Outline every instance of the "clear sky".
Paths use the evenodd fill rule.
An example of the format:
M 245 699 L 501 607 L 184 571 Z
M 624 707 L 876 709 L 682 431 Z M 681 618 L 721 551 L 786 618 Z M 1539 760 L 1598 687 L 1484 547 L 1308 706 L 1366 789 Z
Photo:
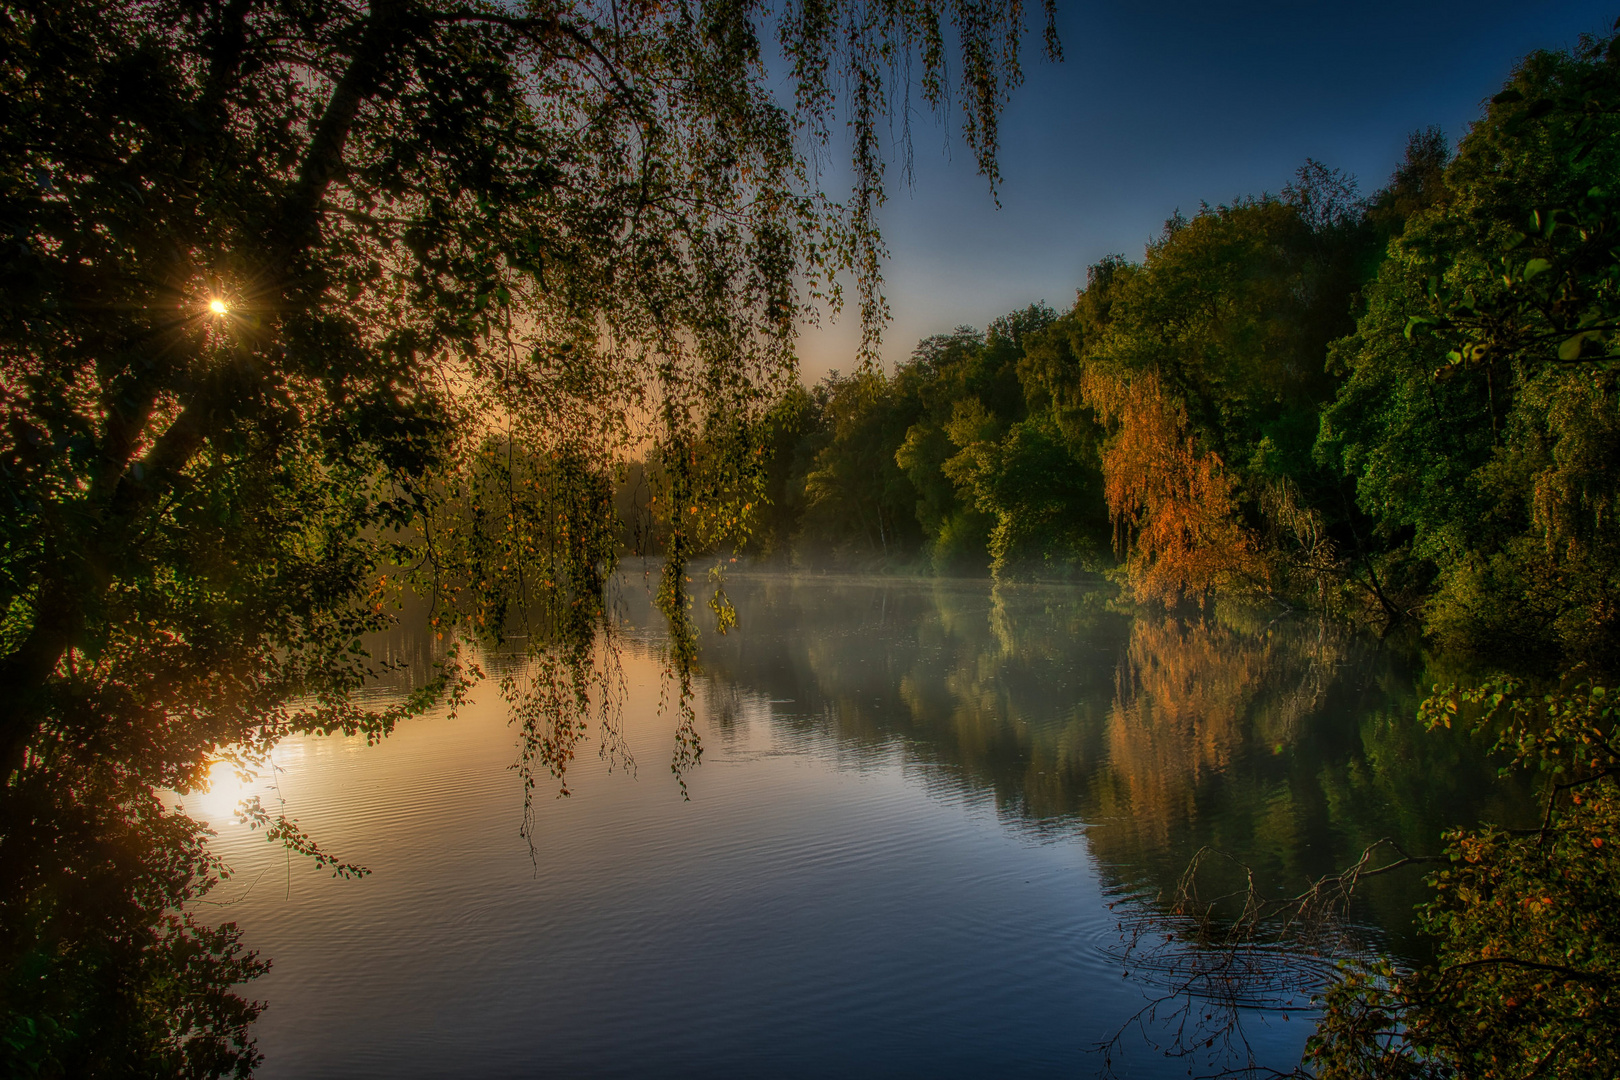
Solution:
M 889 166 L 891 193 L 880 219 L 890 251 L 884 283 L 893 315 L 882 349 L 886 367 L 906 358 L 919 338 L 964 324 L 982 328 L 996 316 L 1044 299 L 1060 312 L 1070 306 L 1088 265 L 1113 252 L 1136 260 L 1170 214 L 1282 188 L 1307 156 L 1355 174 L 1365 195 L 1384 185 L 1413 130 L 1438 123 L 1455 142 L 1522 56 L 1537 48 L 1568 48 L 1582 32 L 1604 32 L 1620 13 L 1620 0 L 1414 0 L 1359 3 L 1276 0 L 1218 3 L 1057 0 L 1065 61 L 1055 65 L 1038 59 L 1038 39 L 1029 38 L 1025 82 L 1003 117 L 999 211 L 956 133 L 960 119 L 914 121 L 915 185 L 905 189 L 896 164 Z M 804 378 L 814 382 L 832 368 L 851 370 L 859 335 L 856 314 L 848 310 L 838 322 L 804 330 L 800 345 Z

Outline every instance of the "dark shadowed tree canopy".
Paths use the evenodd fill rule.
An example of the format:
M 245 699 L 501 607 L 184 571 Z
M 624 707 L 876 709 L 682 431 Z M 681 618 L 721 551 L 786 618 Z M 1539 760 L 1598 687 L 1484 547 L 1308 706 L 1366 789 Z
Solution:
M 193 825 L 163 808 L 155 789 L 191 790 L 220 754 L 250 762 L 291 731 L 387 732 L 400 717 L 457 697 L 477 672 L 454 643 L 527 631 L 535 679 L 505 684 L 525 733 L 525 777 L 564 770 L 589 705 L 603 615 L 600 587 L 618 552 L 612 472 L 629 447 L 657 446 L 664 504 L 679 506 L 661 602 L 685 641 L 684 552 L 735 535 L 751 499 L 746 445 L 767 397 L 791 377 L 794 320 L 850 276 L 869 335 L 882 317 L 874 211 L 884 196 L 878 129 L 897 96 L 961 102 L 963 131 L 980 169 L 994 184 L 998 110 L 1018 81 L 1025 12 L 1019 4 L 850 2 L 537 3 L 440 0 L 72 0 L 0 4 L 0 699 L 0 772 L 4 778 L 0 1072 L 55 1075 L 208 1075 L 251 1067 L 250 1006 L 227 989 L 258 969 L 233 938 L 171 919 L 176 904 L 205 892 L 216 872 Z M 435 677 L 396 707 L 364 710 L 349 695 L 380 672 L 362 637 L 387 625 L 409 587 L 428 594 L 446 647 Z M 809 162 L 848 120 L 855 185 L 845 199 L 818 191 Z M 259 814 L 270 835 L 347 873 L 286 821 Z M 794 99 L 779 103 L 766 91 L 766 56 L 788 73 Z M 89 918 L 85 881 L 125 899 Z M 695 734 L 682 722 L 675 765 L 696 760 Z M 159 970 L 184 959 L 194 991 Z M 671 661 L 684 684 L 690 656 L 677 646 Z

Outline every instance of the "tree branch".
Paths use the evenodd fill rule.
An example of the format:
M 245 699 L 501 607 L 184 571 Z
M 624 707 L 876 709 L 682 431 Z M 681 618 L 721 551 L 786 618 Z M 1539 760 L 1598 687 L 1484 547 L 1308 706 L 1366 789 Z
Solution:
M 285 256 L 289 264 L 305 249 L 317 242 L 320 204 L 333 180 L 343 171 L 343 156 L 348 138 L 361 105 L 379 89 L 391 58 L 410 33 L 412 20 L 401 0 L 374 0 L 349 66 L 338 81 L 313 134 L 297 179 L 283 206 Z

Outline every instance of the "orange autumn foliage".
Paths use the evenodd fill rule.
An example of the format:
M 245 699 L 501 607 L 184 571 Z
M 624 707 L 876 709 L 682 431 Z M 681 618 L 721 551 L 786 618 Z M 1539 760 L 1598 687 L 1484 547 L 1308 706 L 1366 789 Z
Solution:
M 1107 817 L 1118 823 L 1113 836 L 1093 842 L 1164 848 L 1176 835 L 1184 835 L 1198 815 L 1199 792 L 1244 755 L 1291 746 L 1325 699 L 1326 682 L 1345 654 L 1344 639 L 1324 623 L 1316 633 L 1262 634 L 1241 631 L 1208 619 L 1143 616 L 1132 622 L 1130 641 L 1117 675 L 1117 689 L 1108 724 Z
M 1114 433 L 1102 455 L 1104 493 L 1114 525 L 1116 550 L 1124 557 L 1137 600 L 1173 604 L 1184 597 L 1204 598 L 1211 590 L 1261 583 L 1266 575 L 1257 540 L 1239 517 L 1235 486 L 1218 455 L 1199 449 L 1190 433 L 1185 408 L 1166 394 L 1157 373 L 1136 371 L 1128 375 L 1088 369 L 1081 376 L 1082 399 Z
M 1186 625 L 1174 618 L 1143 620 L 1133 624 L 1129 651 L 1119 674 L 1119 685 L 1108 728 L 1109 760 L 1120 808 L 1141 841 L 1162 845 L 1196 816 L 1196 793 L 1209 776 L 1225 771 L 1247 740 L 1246 719 L 1271 664 L 1263 641 L 1257 649 L 1225 630 Z

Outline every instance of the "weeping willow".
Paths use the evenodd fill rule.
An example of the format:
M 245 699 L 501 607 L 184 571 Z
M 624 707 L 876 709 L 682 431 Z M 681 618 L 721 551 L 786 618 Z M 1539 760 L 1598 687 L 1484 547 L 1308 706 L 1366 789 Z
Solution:
M 975 0 L 643 3 L 553 0 L 24 0 L 0 5 L 0 221 L 0 607 L 0 861 L 0 1072 L 92 1076 L 107 1062 L 158 1075 L 246 1073 L 257 1059 L 247 1029 L 258 1008 L 227 989 L 259 970 L 234 937 L 174 918 L 219 878 L 201 829 L 158 794 L 196 790 L 221 758 L 249 768 L 289 734 L 342 731 L 382 739 L 404 718 L 458 706 L 497 649 L 522 653 L 497 679 L 518 727 L 525 784 L 567 783 L 567 767 L 594 720 L 614 751 L 615 633 L 605 590 L 625 545 L 613 498 L 616 475 L 650 462 L 676 738 L 671 767 L 683 777 L 701 754 L 690 696 L 695 647 L 689 565 L 746 537 L 761 494 L 754 464 L 763 404 L 794 378 L 794 328 L 854 290 L 869 356 L 884 316 L 875 215 L 885 195 L 887 117 L 909 117 L 913 95 L 941 113 L 957 108 L 978 167 L 994 185 L 998 112 L 1020 77 L 1023 6 Z M 413 592 L 425 597 L 444 645 L 435 671 L 388 708 L 356 695 L 390 671 L 364 642 L 393 625 Z M 847 121 L 852 184 L 846 197 L 826 194 L 818 180 Z M 322 850 L 290 822 L 260 812 L 267 835 L 309 854 Z M 191 977 L 191 1010 L 173 1001 L 175 964 Z M 773 76 L 787 75 L 790 101 L 771 96 Z

